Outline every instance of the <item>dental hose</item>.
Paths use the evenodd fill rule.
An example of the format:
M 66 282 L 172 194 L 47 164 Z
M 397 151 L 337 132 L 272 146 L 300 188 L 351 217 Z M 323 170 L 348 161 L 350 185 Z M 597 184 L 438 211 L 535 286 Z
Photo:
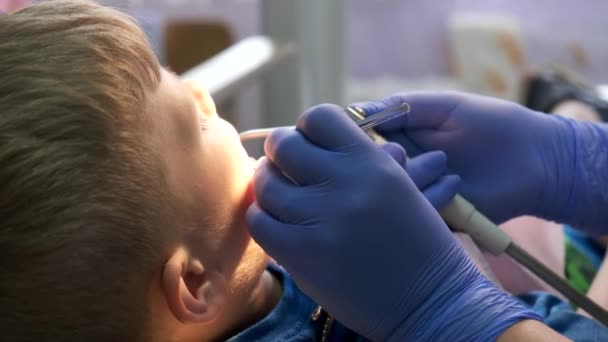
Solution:
M 454 230 L 468 234 L 479 247 L 495 255 L 506 254 L 551 286 L 574 304 L 582 309 L 599 322 L 608 327 L 608 312 L 586 296 L 575 289 L 565 280 L 556 274 L 535 258 L 520 247 L 500 228 L 476 210 L 474 206 L 460 195 L 456 195 L 455 199 L 440 213 L 447 224 Z
M 552 287 L 561 293 L 573 303 L 588 313 L 602 324 L 608 327 L 608 312 L 586 296 L 576 290 L 567 282 L 550 270 L 543 264 L 520 247 L 516 243 L 511 243 L 507 248 L 505 253 L 543 280 Z

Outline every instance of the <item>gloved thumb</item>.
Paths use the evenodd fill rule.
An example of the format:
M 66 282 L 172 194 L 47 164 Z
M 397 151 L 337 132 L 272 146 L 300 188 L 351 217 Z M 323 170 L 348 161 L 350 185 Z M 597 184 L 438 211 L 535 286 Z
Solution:
M 405 169 L 406 168 L 407 158 L 407 154 L 404 148 L 400 145 L 399 144 L 390 142 L 391 143 L 386 143 L 381 146 L 382 149 L 386 152 L 400 165 Z
M 342 150 L 347 147 L 364 146 L 369 146 L 374 144 L 372 140 L 352 121 L 344 111 L 344 109 L 336 105 L 322 104 L 311 108 L 303 113 L 299 118 L 296 124 L 296 129 L 306 137 L 312 143 L 324 149 L 332 151 Z

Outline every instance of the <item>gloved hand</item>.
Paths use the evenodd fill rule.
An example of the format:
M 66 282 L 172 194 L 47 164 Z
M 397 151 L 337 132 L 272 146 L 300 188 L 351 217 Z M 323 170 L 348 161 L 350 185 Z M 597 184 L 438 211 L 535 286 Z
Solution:
M 574 171 L 572 167 L 574 142 L 569 124 L 564 119 L 535 112 L 513 103 L 491 98 L 450 92 L 442 93 L 415 93 L 395 95 L 384 100 L 359 105 L 369 114 L 404 101 L 411 105 L 411 111 L 407 116 L 382 125 L 376 129 L 389 140 L 399 143 L 412 155 L 431 150 L 443 150 L 447 155 L 449 171 L 461 175 L 460 193 L 488 217 L 498 223 L 525 214 L 547 217 L 554 219 L 563 214 L 569 204 L 569 195 L 573 188 Z
M 408 160 L 405 150 L 399 145 L 395 143 L 388 143 L 381 145 L 382 149 L 391 155 L 407 172 L 414 183 L 436 210 L 440 211 L 454 198 L 461 178 L 457 175 L 446 175 L 447 171 L 447 161 L 445 153 L 441 151 L 434 151 L 422 154 Z
M 507 328 L 519 320 L 538 317 L 524 308 L 515 300 L 496 288 L 480 274 L 456 241 L 442 220 L 399 164 L 366 136 L 337 106 L 324 105 L 309 110 L 299 118 L 296 130 L 276 130 L 265 141 L 266 159 L 260 162 L 254 177 L 254 187 L 257 199 L 247 211 L 247 220 L 252 237 L 273 257 L 290 272 L 298 286 L 341 322 L 357 332 L 375 341 L 436 340 L 492 340 Z

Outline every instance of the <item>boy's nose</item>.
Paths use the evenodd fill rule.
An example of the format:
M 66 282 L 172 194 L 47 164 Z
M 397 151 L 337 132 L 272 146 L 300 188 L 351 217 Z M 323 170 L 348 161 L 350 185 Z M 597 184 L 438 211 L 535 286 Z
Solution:
M 210 117 L 214 117 L 218 115 L 217 113 L 215 104 L 209 93 L 205 87 L 199 83 L 195 81 L 189 80 L 185 80 L 184 84 L 191 92 L 193 96 L 200 111 L 205 115 Z

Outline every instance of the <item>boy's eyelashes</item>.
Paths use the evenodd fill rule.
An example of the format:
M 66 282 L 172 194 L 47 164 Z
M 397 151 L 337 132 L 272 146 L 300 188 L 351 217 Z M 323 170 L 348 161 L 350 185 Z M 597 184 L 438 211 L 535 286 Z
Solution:
M 204 132 L 207 130 L 208 124 L 208 119 L 203 115 L 199 115 L 199 119 L 200 127 L 201 131 Z

